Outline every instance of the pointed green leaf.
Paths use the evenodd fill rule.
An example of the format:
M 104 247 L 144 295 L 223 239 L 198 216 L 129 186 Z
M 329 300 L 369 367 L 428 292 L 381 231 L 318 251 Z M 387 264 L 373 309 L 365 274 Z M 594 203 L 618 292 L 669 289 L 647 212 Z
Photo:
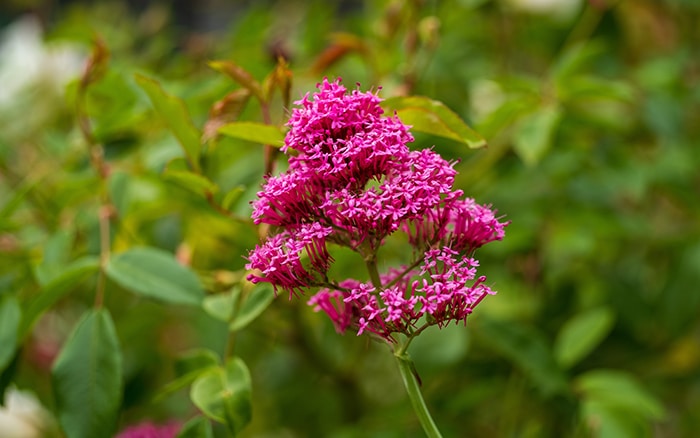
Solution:
M 418 96 L 398 97 L 388 99 L 382 102 L 382 107 L 389 113 L 396 113 L 403 123 L 412 126 L 412 130 L 446 138 L 462 143 L 473 149 L 487 146 L 484 138 L 471 128 L 455 113 L 441 102 Z
M 21 317 L 21 309 L 17 300 L 13 295 L 6 294 L 5 296 L 0 295 L 0 372 L 2 372 L 12 359 L 14 355 L 17 344 Z
M 52 379 L 56 397 L 59 422 L 67 436 L 74 438 L 108 438 L 112 436 L 117 421 L 122 391 L 122 362 L 119 344 L 110 314 L 104 309 L 94 309 L 88 311 L 78 323 L 62 349 L 52 369 Z
M 549 149 L 551 145 L 552 138 L 561 117 L 561 111 L 559 107 L 555 105 L 549 105 L 541 108 L 528 116 L 524 117 L 518 124 L 514 133 L 514 150 L 526 164 L 533 165 L 540 161 Z
M 233 319 L 228 328 L 233 331 L 239 330 L 245 327 L 262 313 L 270 304 L 275 299 L 275 294 L 272 286 L 268 283 L 257 283 L 247 295 L 240 308 L 233 311 Z M 233 302 L 238 302 L 237 293 L 241 293 L 239 289 L 234 292 Z
M 567 321 L 559 332 L 554 345 L 554 352 L 558 363 L 563 367 L 568 368 L 574 365 L 588 354 L 599 345 L 612 329 L 614 321 L 614 313 L 608 308 L 596 308 L 576 315 Z
M 228 211 L 232 211 L 234 206 L 244 193 L 246 188 L 243 186 L 237 186 L 227 192 L 223 199 L 221 203 L 222 208 Z
M 206 418 L 202 416 L 198 416 L 185 423 L 176 438 L 214 438 L 212 427 L 210 421 Z
M 282 130 L 275 126 L 254 122 L 231 122 L 219 128 L 218 132 L 228 136 L 244 140 L 277 147 L 283 146 L 285 136 Z
M 199 162 L 201 151 L 201 144 L 200 142 L 201 134 L 193 124 L 184 102 L 179 98 L 167 93 L 156 80 L 137 74 L 135 77 L 137 83 L 146 93 L 149 97 L 158 115 L 164 120 L 183 148 L 189 164 L 194 171 L 199 173 L 201 171 Z
M 157 401 L 189 385 L 193 382 L 202 374 L 219 366 L 219 358 L 213 351 L 203 348 L 189 351 L 175 361 L 175 371 L 177 378 L 167 384 L 158 392 L 154 398 Z
M 252 416 L 251 379 L 246 364 L 239 358 L 231 358 L 225 367 L 213 369 L 201 375 L 193 384 L 190 395 L 193 402 L 206 416 L 214 420 L 227 425 L 229 432 L 234 435 L 250 422 Z
M 106 272 L 111 279 L 126 289 L 141 295 L 175 304 L 200 305 L 204 296 L 204 292 L 198 278 L 191 270 L 177 262 L 172 254 L 153 248 L 144 247 L 142 248 L 134 248 L 112 257 L 107 265 Z
M 259 83 L 250 73 L 240 66 L 230 61 L 212 61 L 208 65 L 215 70 L 227 75 L 228 76 L 248 90 L 261 102 L 266 102 L 266 97 L 263 92 L 261 85 Z
M 163 178 L 168 181 L 174 182 L 186 189 L 201 195 L 206 194 L 212 194 L 218 192 L 218 186 L 206 177 L 188 170 L 175 170 L 167 166 L 163 174 Z
M 37 318 L 64 296 L 69 293 L 75 290 L 78 284 L 99 271 L 100 265 L 99 258 L 92 256 L 86 256 L 76 260 L 64 268 L 63 272 L 47 284 L 39 291 L 38 295 L 30 300 L 24 311 L 20 331 L 19 339 L 25 339 Z

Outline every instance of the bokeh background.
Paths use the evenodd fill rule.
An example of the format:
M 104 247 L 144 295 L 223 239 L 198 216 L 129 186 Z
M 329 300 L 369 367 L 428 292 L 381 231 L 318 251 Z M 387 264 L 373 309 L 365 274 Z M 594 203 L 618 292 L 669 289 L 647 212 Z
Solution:
M 136 72 L 158 79 L 167 91 L 184 100 L 196 127 L 203 127 L 213 103 L 241 86 L 207 66 L 210 60 L 231 60 L 262 80 L 284 56 L 293 74 L 292 99 L 300 98 L 325 77 L 340 77 L 349 88 L 380 89 L 380 96 L 423 95 L 444 102 L 487 139 L 489 147 L 475 151 L 442 138 L 417 133 L 414 148 L 432 147 L 447 158 L 459 160 L 457 186 L 481 203 L 490 203 L 511 222 L 505 239 L 481 250 L 481 268 L 498 294 L 484 301 L 466 325 L 425 332 L 411 347 L 428 405 L 446 437 L 693 437 L 700 431 L 700 5 L 694 0 L 585 0 L 177 1 L 68 1 L 10 0 L 0 7 L 0 297 L 14 295 L 23 304 L 41 292 L 46 266 L 58 269 L 81 257 L 99 254 L 99 193 L 107 193 L 112 202 L 112 252 L 147 245 L 172 252 L 198 272 L 209 293 L 223 291 L 243 276 L 244 256 L 258 241 L 255 226 L 218 213 L 202 196 L 163 176 L 165 165 L 182 151 L 133 77 Z M 330 322 L 300 301 L 279 296 L 257 320 L 236 335 L 236 354 L 247 362 L 253 377 L 254 417 L 241 437 L 422 437 L 389 349 L 364 337 L 336 335 Z M 175 375 L 174 364 L 179 354 L 199 345 L 223 352 L 227 343 L 227 327 L 200 309 L 167 305 L 131 294 L 109 281 L 105 303 L 114 316 L 124 358 L 125 385 L 120 427 L 143 421 L 184 421 L 196 414 L 185 389 L 163 397 L 154 397 Z M 41 317 L 0 379 L 6 391 L 29 400 L 36 423 L 50 424 L 55 401 L 48 370 L 80 313 L 91 305 L 96 279 L 88 275 Z M 222 137 L 206 147 L 204 172 L 224 191 L 242 187 L 234 212 L 243 219 L 262 181 L 264 159 L 261 145 Z M 101 187 L 75 119 L 76 89 L 93 41 L 99 37 L 111 54 L 107 71 L 87 92 L 87 111 L 111 172 Z M 357 258 L 337 253 L 337 275 L 361 276 Z M 239 115 L 241 120 L 261 121 L 260 108 L 252 100 Z M 282 124 L 289 111 L 279 102 L 272 106 L 272 123 Z M 385 263 L 401 262 L 402 252 L 389 241 Z M 5 407 L 0 422 L 15 415 Z

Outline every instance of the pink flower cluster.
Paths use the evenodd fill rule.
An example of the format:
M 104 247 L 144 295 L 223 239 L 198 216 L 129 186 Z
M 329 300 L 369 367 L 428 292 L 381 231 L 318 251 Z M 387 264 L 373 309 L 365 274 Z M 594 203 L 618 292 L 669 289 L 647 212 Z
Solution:
M 247 268 L 255 270 L 249 278 L 254 282 L 265 281 L 292 294 L 300 293 L 306 288 L 324 286 L 309 303 L 326 312 L 340 332 L 350 329 L 374 333 L 390 341 L 392 333 L 408 333 L 423 316 L 437 325 L 464 320 L 478 302 L 492 292 L 476 274 L 477 261 L 470 257 L 474 250 L 488 242 L 503 239 L 506 223 L 500 222 L 489 206 L 478 205 L 470 198 L 463 199 L 463 191 L 453 189 L 455 172 L 453 165 L 432 150 L 410 151 L 407 145 L 414 139 L 397 116 L 384 116 L 379 97 L 371 92 L 348 91 L 339 82 L 323 81 L 318 92 L 299 101 L 291 116 L 283 150 L 294 149 L 298 154 L 290 157 L 288 170 L 279 176 L 268 177 L 253 204 L 253 222 L 270 224 L 279 231 L 249 253 Z M 327 248 L 330 243 L 355 249 L 366 261 L 374 257 L 385 238 L 396 231 L 403 231 L 419 256 L 411 266 L 393 269 L 372 284 L 349 279 L 336 284 L 328 279 L 328 271 L 333 261 Z

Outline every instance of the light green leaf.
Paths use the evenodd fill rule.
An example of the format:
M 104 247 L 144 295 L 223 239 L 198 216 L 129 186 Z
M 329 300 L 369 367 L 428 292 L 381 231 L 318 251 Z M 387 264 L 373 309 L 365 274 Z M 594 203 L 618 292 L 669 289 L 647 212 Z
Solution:
M 245 191 L 245 186 L 237 186 L 232 189 L 228 192 L 226 194 L 223 199 L 221 203 L 222 208 L 228 211 L 232 211 L 233 207 L 240 198 Z
M 614 319 L 614 313 L 608 308 L 597 308 L 580 313 L 574 316 L 565 323 L 559 332 L 554 345 L 554 352 L 558 363 L 564 368 L 568 368 L 574 365 L 588 354 L 600 344 L 605 338 L 613 327 Z
M 206 313 L 216 319 L 227 323 L 231 318 L 233 307 L 233 297 L 231 292 L 223 292 L 225 293 L 212 294 L 204 298 L 202 305 Z
M 177 262 L 171 253 L 153 248 L 143 247 L 141 248 L 134 248 L 112 257 L 107 265 L 106 272 L 111 279 L 126 289 L 141 295 L 175 304 L 200 305 L 204 296 L 204 292 L 198 278 L 191 270 Z
M 174 182 L 191 191 L 200 195 L 207 194 L 212 194 L 218 192 L 218 186 L 206 177 L 188 170 L 175 170 L 167 166 L 163 174 L 163 178 L 168 181 Z
M 597 369 L 578 376 L 574 382 L 574 388 L 587 400 L 597 401 L 611 407 L 625 411 L 629 414 L 636 414 L 650 420 L 660 420 L 665 414 L 663 405 L 644 388 L 633 376 L 626 372 L 617 370 Z
M 20 331 L 19 339 L 22 340 L 28 335 L 34 323 L 41 314 L 51 307 L 66 294 L 74 291 L 76 286 L 90 276 L 95 274 L 99 271 L 100 265 L 99 258 L 92 256 L 86 256 L 76 260 L 64 268 L 63 272 L 47 284 L 40 290 L 38 295 L 30 300 L 24 311 Z
M 544 155 L 550 148 L 552 139 L 561 117 L 561 111 L 559 107 L 555 105 L 548 105 L 542 107 L 530 115 L 523 118 L 518 124 L 514 133 L 514 150 L 526 164 L 533 165 L 540 161 Z
M 283 147 L 285 135 L 282 130 L 275 126 L 254 122 L 233 122 L 224 125 L 218 129 L 218 133 L 244 140 L 277 147 Z
M 17 300 L 13 295 L 5 294 L 7 295 L 0 295 L 0 374 L 13 358 L 17 344 L 20 324 L 21 320 L 21 309 Z
M 252 418 L 251 378 L 246 365 L 241 359 L 233 357 L 224 367 L 220 367 L 210 370 L 199 377 L 192 386 L 190 396 L 194 404 L 208 417 L 226 425 L 230 433 L 235 436 Z
M 210 421 L 206 418 L 202 416 L 198 416 L 185 423 L 176 438 L 214 438 L 212 427 Z
M 49 238 L 43 248 L 42 262 L 35 268 L 35 275 L 39 284 L 44 286 L 64 272 L 66 266 L 69 262 L 70 252 L 73 240 L 73 233 L 69 230 L 59 230 Z
M 403 123 L 412 125 L 412 130 L 446 138 L 462 143 L 473 149 L 487 146 L 484 138 L 471 128 L 455 113 L 441 102 L 418 96 L 398 97 L 388 99 L 382 102 L 382 106 L 388 114 L 396 112 Z
M 122 360 L 117 335 L 110 315 L 106 309 L 94 309 L 88 311 L 78 323 L 60 353 L 52 369 L 52 379 L 56 397 L 59 422 L 67 436 L 74 438 L 112 438 L 118 415 L 122 389 Z
M 198 173 L 201 171 L 199 162 L 201 151 L 201 144 L 200 142 L 201 134 L 197 128 L 193 124 L 185 104 L 181 99 L 166 92 L 156 80 L 137 74 L 135 77 L 136 82 L 146 93 L 149 97 L 158 115 L 164 120 L 183 148 L 189 164 L 194 171 Z
M 246 326 L 261 314 L 270 304 L 275 299 L 275 294 L 273 288 L 270 284 L 265 282 L 256 284 L 250 292 L 245 297 L 240 309 L 234 309 L 233 314 L 233 319 L 228 328 L 232 331 L 240 330 Z M 239 303 L 238 294 L 241 294 L 240 289 L 235 289 L 233 295 L 233 303 Z

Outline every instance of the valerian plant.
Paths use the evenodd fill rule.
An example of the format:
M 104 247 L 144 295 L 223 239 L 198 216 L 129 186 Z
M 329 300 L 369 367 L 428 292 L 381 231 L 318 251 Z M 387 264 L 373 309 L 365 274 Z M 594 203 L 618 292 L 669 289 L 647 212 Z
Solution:
M 416 371 L 406 351 L 411 341 L 428 327 L 464 322 L 484 297 L 495 293 L 488 285 L 485 276 L 477 274 L 478 263 L 474 251 L 487 243 L 504 238 L 506 225 L 488 205 L 480 205 L 453 186 L 456 173 L 452 164 L 431 149 L 412 151 L 407 146 L 413 139 L 408 127 L 395 115 L 385 115 L 377 94 L 355 90 L 349 92 L 339 81 L 331 82 L 326 79 L 318 87 L 320 91 L 299 101 L 288 123 L 289 129 L 282 150 L 290 153 L 288 170 L 280 175 L 268 177 L 254 204 L 254 223 L 271 225 L 274 230 L 265 241 L 250 252 L 247 268 L 255 270 L 248 277 L 253 283 L 268 282 L 293 297 L 312 289 L 321 288 L 307 301 L 313 308 L 328 315 L 339 333 L 352 331 L 385 341 L 392 348 L 415 410 L 426 433 L 432 437 L 441 436 L 421 396 Z M 351 278 L 334 279 L 329 274 L 333 261 L 333 247 L 346 247 L 358 254 L 366 266 L 368 281 Z M 404 233 L 412 252 L 412 262 L 379 272 L 382 244 L 393 233 Z

